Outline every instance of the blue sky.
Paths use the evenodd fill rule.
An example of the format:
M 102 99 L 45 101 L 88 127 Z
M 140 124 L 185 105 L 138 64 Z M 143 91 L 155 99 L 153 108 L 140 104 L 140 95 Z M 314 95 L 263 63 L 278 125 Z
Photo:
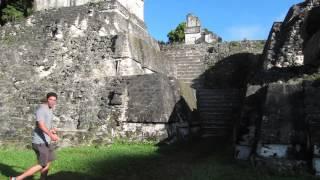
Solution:
M 176 27 L 180 22 L 184 22 L 188 13 L 191 13 L 199 17 L 201 21 L 202 28 L 206 28 L 221 36 L 224 41 L 239 40 L 247 39 L 254 40 L 266 39 L 269 33 L 271 27 L 274 21 L 283 21 L 284 18 L 291 6 L 304 1 L 305 0 L 145 0 L 145 22 L 151 35 L 156 39 L 159 40 L 167 41 L 167 33 Z

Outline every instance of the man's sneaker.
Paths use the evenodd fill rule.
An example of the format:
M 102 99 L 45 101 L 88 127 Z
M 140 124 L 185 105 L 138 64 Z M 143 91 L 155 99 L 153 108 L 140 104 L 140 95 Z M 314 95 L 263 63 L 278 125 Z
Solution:
M 16 180 L 16 177 L 9 177 L 9 180 Z

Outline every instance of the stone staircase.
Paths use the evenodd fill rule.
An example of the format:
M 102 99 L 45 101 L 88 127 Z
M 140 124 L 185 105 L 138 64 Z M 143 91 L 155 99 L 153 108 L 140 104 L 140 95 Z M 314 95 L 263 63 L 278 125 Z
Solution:
M 174 64 L 175 73 L 175 77 L 182 82 L 190 86 L 193 90 L 195 92 L 194 97 L 200 117 L 200 121 L 196 120 L 200 127 L 202 137 L 224 137 L 233 134 L 233 126 L 235 117 L 239 115 L 237 110 L 239 109 L 241 98 L 240 90 L 236 89 L 205 89 L 203 86 L 203 81 L 201 76 L 205 71 L 204 58 L 207 48 L 195 45 L 193 46 L 183 46 L 171 47 L 164 50 L 163 51 Z
M 223 136 L 228 136 L 233 134 L 233 129 L 234 119 L 239 115 L 238 112 L 241 101 L 241 92 L 237 89 L 203 89 L 201 88 L 197 90 L 197 104 L 201 119 L 200 123 L 201 129 L 201 133 L 202 137 Z
M 203 74 L 205 70 L 205 65 L 203 61 L 205 53 L 205 48 L 197 48 L 189 46 L 184 46 L 182 47 L 181 47 L 175 51 L 166 51 L 165 53 L 171 60 L 175 66 L 175 77 L 182 82 L 192 85 L 194 85 L 198 83 L 200 78 L 198 77 Z

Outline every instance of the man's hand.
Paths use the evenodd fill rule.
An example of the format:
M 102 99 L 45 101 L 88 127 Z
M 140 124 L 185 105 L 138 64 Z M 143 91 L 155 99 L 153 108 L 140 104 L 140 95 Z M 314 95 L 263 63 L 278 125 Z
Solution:
M 51 130 L 50 128 L 50 132 L 53 134 L 56 134 L 57 132 L 57 128 L 53 128 Z
M 38 123 L 38 127 L 45 133 L 49 136 L 52 141 L 58 141 L 59 139 L 59 137 L 55 134 L 56 130 L 55 132 L 56 129 L 54 128 L 49 130 L 46 126 L 44 122 L 45 121 L 39 120 Z
M 52 141 L 58 141 L 59 139 L 59 138 L 56 134 L 52 134 L 50 137 Z

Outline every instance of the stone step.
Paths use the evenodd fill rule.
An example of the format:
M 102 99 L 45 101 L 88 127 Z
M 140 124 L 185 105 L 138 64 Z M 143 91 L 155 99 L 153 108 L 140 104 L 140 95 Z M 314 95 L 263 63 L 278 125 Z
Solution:
M 232 116 L 234 114 L 234 110 L 230 109 L 218 109 L 206 108 L 198 107 L 198 109 L 200 112 L 200 114 L 204 112 L 211 112 L 222 113 L 226 116 Z
M 215 112 L 202 112 L 201 111 L 200 116 L 210 117 L 214 119 L 215 118 L 219 119 L 227 117 L 231 117 L 224 114 L 218 114 Z
M 180 72 L 178 72 L 176 73 L 177 77 L 182 77 L 187 76 L 185 77 L 190 77 L 194 78 L 194 77 L 198 78 L 203 74 L 200 72 L 182 72 L 184 73 Z
M 241 97 L 240 96 L 231 94 L 224 94 L 220 93 L 222 94 L 216 93 L 218 94 L 199 94 L 197 90 L 197 93 L 199 97 L 200 98 L 205 100 L 206 98 L 209 99 L 225 99 L 227 100 L 232 99 L 236 99 L 234 100 L 239 99 L 240 101 Z
M 180 61 L 201 61 L 202 63 L 202 59 L 200 58 L 193 57 L 193 58 L 184 57 L 180 57 L 178 58 L 172 58 L 171 61 L 177 61 L 175 62 Z
M 199 101 L 199 98 L 198 100 L 198 106 L 204 107 L 208 107 L 217 108 L 217 107 L 230 108 L 237 107 L 235 106 L 240 104 L 234 104 L 222 102 L 218 103 L 220 102 L 209 102 Z
M 180 82 L 182 82 L 186 84 L 190 84 L 188 85 L 194 87 L 192 88 L 196 88 L 202 85 L 199 85 L 199 83 L 188 80 L 180 80 Z
M 200 125 L 202 130 L 213 131 L 218 130 L 216 131 L 221 130 L 223 129 L 224 130 L 230 130 L 234 127 L 232 126 L 203 126 L 201 123 Z
M 201 133 L 202 135 L 200 136 L 204 138 L 209 137 L 221 137 L 225 136 L 230 135 L 233 133 L 232 129 L 201 129 L 202 132 Z
M 179 69 L 184 69 L 182 70 L 187 69 L 198 69 L 202 71 L 206 70 L 205 69 L 204 65 L 199 63 L 197 64 L 176 64 L 176 68 Z
M 199 72 L 183 72 L 185 73 L 179 72 L 181 73 L 177 72 L 177 77 L 198 77 L 202 74 Z
M 201 124 L 225 124 L 223 125 L 228 124 L 233 124 L 233 117 L 227 117 L 219 119 L 208 119 L 201 117 Z
M 200 73 L 204 73 L 199 69 L 195 69 L 197 68 L 193 69 L 191 68 L 187 69 L 177 68 L 177 71 L 175 72 L 181 73 L 185 73 L 185 72 L 189 73 L 191 72 Z
M 240 105 L 242 104 L 238 101 L 236 103 L 236 101 L 216 100 L 209 101 L 205 100 L 202 100 L 198 98 L 197 97 L 198 105 L 208 106 L 217 107 L 236 107 Z
M 176 61 L 192 61 L 193 60 L 202 61 L 203 57 L 175 57 L 171 58 L 171 60 Z
M 179 81 L 184 83 L 185 84 L 194 87 L 192 88 L 196 88 L 201 87 L 201 83 L 199 81 L 195 80 L 189 81 L 191 80 L 179 80 Z
M 176 71 L 178 74 L 191 74 L 189 73 L 193 74 L 197 74 L 199 75 L 203 74 L 203 72 L 199 70 L 195 69 L 191 69 L 183 70 L 180 69 Z
M 185 57 L 190 58 L 200 58 L 198 57 L 203 58 L 204 56 L 204 54 L 198 53 L 181 53 L 179 54 L 180 53 L 173 55 L 175 58 L 187 58 Z
M 198 104 L 201 105 L 205 106 L 220 107 L 234 107 L 235 105 L 239 105 L 239 104 L 231 102 L 232 101 L 225 102 L 227 101 L 204 101 L 206 100 L 200 101 L 198 98 Z
M 233 107 L 241 105 L 241 104 L 240 100 L 230 99 L 202 99 L 198 97 L 197 100 L 198 100 L 198 104 L 206 104 L 215 106 L 219 106 L 219 104 L 222 104 L 222 106 L 228 106 L 228 104 Z
M 238 95 L 236 96 L 240 95 L 240 93 L 236 91 L 208 91 L 198 90 L 198 93 L 201 95 L 216 95 L 214 94 L 221 95 L 231 95 L 235 96 Z
M 198 109 L 201 115 L 201 113 L 213 112 L 223 114 L 226 116 L 230 116 L 234 114 L 234 110 L 230 109 L 218 109 L 206 108 L 198 107 Z
M 240 105 L 240 103 L 233 103 L 233 105 L 228 105 L 228 103 L 227 103 L 220 101 L 222 102 L 211 102 L 209 103 L 201 101 L 198 98 L 197 100 L 197 105 L 201 107 L 208 107 L 217 108 L 221 107 L 226 108 L 232 108 L 239 107 Z M 218 105 L 221 104 L 223 105 Z
M 200 76 L 196 75 L 189 75 L 183 74 L 185 75 L 177 75 L 177 79 L 190 80 L 194 80 L 198 78 Z
M 198 79 L 200 75 L 198 74 L 177 74 L 177 79 Z
M 198 90 L 199 94 L 214 94 L 218 93 L 223 94 L 240 94 L 240 91 L 239 90 L 225 89 L 200 89 Z
M 227 112 L 215 111 L 206 111 L 199 109 L 200 114 L 204 113 L 208 113 L 222 116 L 230 116 L 231 114 L 229 112 L 225 113 Z
M 216 125 L 212 124 L 210 125 L 201 125 L 201 129 L 205 131 L 216 131 L 218 129 L 222 129 L 227 130 L 232 128 L 232 125 Z
M 197 66 L 203 65 L 203 62 L 197 61 L 190 61 L 186 62 L 180 61 L 182 62 L 174 62 L 175 65 L 180 66 L 188 66 L 199 65 Z
M 203 113 L 208 112 L 231 112 L 235 111 L 236 108 L 226 107 L 219 107 L 203 106 L 198 106 L 198 109 L 201 110 L 202 113 L 205 112 Z
M 200 55 L 204 54 L 204 53 L 200 51 L 196 51 L 192 50 L 193 51 L 187 50 L 180 50 L 176 51 L 173 51 L 164 53 L 167 55 L 186 55 L 186 54 L 190 55 L 197 54 L 195 55 Z
M 191 68 L 205 70 L 205 66 L 204 65 L 199 63 L 200 64 L 191 64 L 193 65 L 187 64 L 178 64 L 177 68 L 182 68 L 186 69 Z
M 207 108 L 210 109 L 214 110 L 215 109 L 234 109 L 240 106 L 219 106 L 219 104 L 205 104 L 197 102 L 198 107 L 199 107 L 203 109 Z
M 182 78 L 177 78 L 177 79 L 182 80 L 186 80 L 189 81 L 187 80 L 199 81 L 200 80 L 199 77 L 195 78 L 185 77 L 180 77 Z
M 199 65 L 203 65 L 204 67 L 204 63 L 202 61 L 198 60 L 183 60 L 179 61 L 170 61 L 174 63 L 174 65 L 180 65 L 184 66 L 189 65 L 187 66 Z
M 201 122 L 201 127 L 208 127 L 206 128 L 211 127 L 231 127 L 233 126 L 233 122 L 229 120 L 225 120 L 225 122 L 222 122 L 222 120 L 220 121 L 215 121 L 211 120 L 213 121 L 207 121 Z
M 204 100 L 208 99 L 213 100 L 215 99 L 220 100 L 225 99 L 229 101 L 230 100 L 241 100 L 241 99 L 240 95 L 223 94 L 222 93 L 220 94 L 216 93 L 218 94 L 199 94 L 197 90 L 197 95 L 199 99 L 203 99 Z
M 173 53 L 168 53 L 172 55 L 177 55 L 175 56 L 180 55 L 185 55 L 183 56 L 190 55 L 190 56 L 195 55 L 195 56 L 198 55 L 196 56 L 204 55 L 204 53 L 200 51 L 190 50 L 192 51 L 188 50 L 184 50 L 180 51 L 176 51 Z

